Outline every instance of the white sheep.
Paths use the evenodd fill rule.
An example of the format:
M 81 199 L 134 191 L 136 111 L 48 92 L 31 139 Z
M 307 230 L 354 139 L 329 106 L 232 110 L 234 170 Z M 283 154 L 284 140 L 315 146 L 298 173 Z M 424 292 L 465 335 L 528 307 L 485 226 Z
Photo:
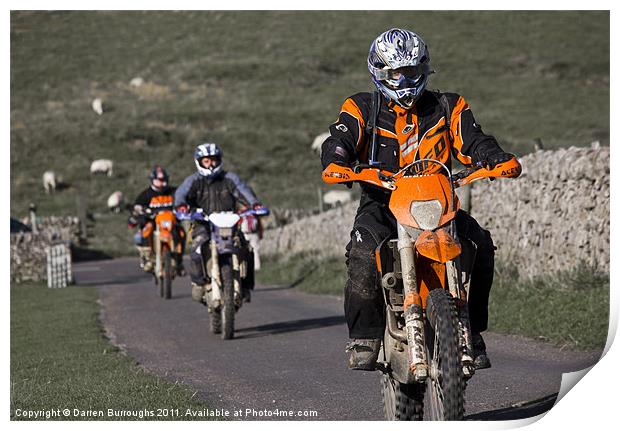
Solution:
M 52 193 L 56 190 L 57 184 L 58 183 L 56 173 L 53 171 L 45 171 L 42 177 L 43 185 L 44 188 L 46 193 Z
M 143 85 L 144 83 L 144 79 L 141 77 L 137 76 L 133 78 L 132 78 L 130 82 L 130 86 L 135 87 L 139 87 Z
M 335 207 L 345 204 L 353 200 L 353 196 L 351 192 L 339 190 L 332 190 L 323 194 L 323 203 L 328 206 Z
M 108 159 L 99 159 L 92 162 L 90 169 L 90 174 L 101 173 L 105 173 L 108 177 L 112 177 L 113 173 L 113 161 Z
M 316 136 L 311 146 L 311 150 L 316 153 L 320 155 L 323 142 L 330 136 L 330 132 L 326 132 Z
M 101 98 L 95 98 L 92 102 L 92 108 L 98 115 L 102 115 L 104 111 L 103 110 L 103 102 Z
M 124 203 L 124 196 L 122 192 L 120 191 L 114 191 L 109 197 L 107 201 L 107 206 L 109 210 L 114 212 L 119 213 L 121 209 L 121 207 Z

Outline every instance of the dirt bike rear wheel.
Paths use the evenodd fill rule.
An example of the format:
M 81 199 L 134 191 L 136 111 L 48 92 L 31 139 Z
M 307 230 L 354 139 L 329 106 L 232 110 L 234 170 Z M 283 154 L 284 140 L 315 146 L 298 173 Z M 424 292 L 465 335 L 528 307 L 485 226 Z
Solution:
M 426 340 L 430 373 L 427 383 L 428 404 L 431 420 L 462 420 L 464 415 L 464 403 L 465 381 L 462 373 L 461 360 L 459 352 L 458 325 L 458 317 L 456 305 L 452 297 L 448 291 L 441 289 L 430 290 L 427 300 Z
M 397 381 L 388 374 L 383 374 L 382 379 L 382 390 L 384 415 L 386 420 L 408 421 L 413 420 L 423 420 L 424 398 L 424 386 L 420 384 L 403 384 Z
M 220 267 L 221 278 L 222 282 L 222 293 L 223 301 L 221 309 L 222 333 L 222 339 L 232 339 L 234 336 L 234 323 L 235 313 L 234 292 L 233 271 L 231 262 L 223 262 Z
M 172 275 L 172 258 L 170 250 L 166 248 L 167 249 L 162 250 L 162 265 L 163 277 L 160 278 L 160 295 L 165 299 L 171 299 Z

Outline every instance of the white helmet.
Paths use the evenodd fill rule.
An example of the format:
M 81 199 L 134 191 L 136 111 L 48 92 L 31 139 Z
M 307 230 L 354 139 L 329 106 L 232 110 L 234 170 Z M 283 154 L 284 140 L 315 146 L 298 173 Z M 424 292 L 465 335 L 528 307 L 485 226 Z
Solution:
M 222 167 L 222 152 L 220 148 L 217 144 L 211 143 L 205 143 L 198 145 L 194 153 L 195 164 L 200 175 L 207 177 L 211 177 L 217 174 L 221 171 Z M 200 160 L 205 157 L 209 157 L 216 158 L 218 162 L 216 166 L 208 168 L 203 167 L 200 163 Z

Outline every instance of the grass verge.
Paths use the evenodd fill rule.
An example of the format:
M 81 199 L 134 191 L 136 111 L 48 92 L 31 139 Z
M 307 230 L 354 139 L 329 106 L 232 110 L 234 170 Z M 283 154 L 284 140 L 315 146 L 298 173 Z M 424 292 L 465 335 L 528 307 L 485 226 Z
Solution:
M 489 329 L 496 332 L 524 335 L 577 349 L 603 349 L 606 343 L 609 318 L 609 302 L 610 288 L 609 275 L 584 267 L 563 273 L 555 274 L 528 280 L 519 280 L 513 270 L 499 270 L 491 294 L 489 308 Z
M 72 286 L 62 289 L 49 289 L 38 284 L 11 285 L 11 361 L 10 368 L 11 420 L 22 420 L 24 411 L 39 412 L 49 412 L 58 410 L 59 414 L 48 419 L 61 420 L 80 420 L 84 419 L 107 420 L 180 420 L 192 418 L 185 416 L 186 410 L 201 411 L 209 406 L 195 398 L 190 388 L 148 374 L 130 358 L 125 356 L 105 338 L 98 320 L 99 315 L 98 294 L 96 288 Z M 81 416 L 88 412 L 101 412 L 102 416 Z M 69 416 L 63 414 L 63 409 L 69 409 Z M 111 409 L 115 412 L 110 416 L 107 409 Z
M 497 271 L 489 302 L 489 331 L 526 336 L 577 349 L 594 349 L 603 348 L 606 342 L 609 317 L 609 276 L 588 268 L 584 268 L 529 280 L 519 280 L 515 271 L 500 267 Z M 259 283 L 268 284 L 292 285 L 303 291 L 316 294 L 342 295 L 346 278 L 346 269 L 343 258 L 320 258 L 312 254 L 302 253 L 285 260 L 281 257 L 267 257 L 258 276 Z

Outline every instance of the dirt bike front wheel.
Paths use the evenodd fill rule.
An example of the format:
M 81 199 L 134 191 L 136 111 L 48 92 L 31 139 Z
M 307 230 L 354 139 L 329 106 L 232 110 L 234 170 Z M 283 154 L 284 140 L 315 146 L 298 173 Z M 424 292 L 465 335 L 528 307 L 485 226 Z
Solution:
M 210 328 L 212 333 L 215 334 L 221 334 L 222 332 L 222 319 L 221 312 L 218 310 L 213 310 L 213 311 L 209 313 L 210 323 Z
M 162 258 L 163 276 L 160 281 L 160 292 L 161 296 L 165 299 L 171 299 L 172 277 L 172 258 L 170 250 L 166 247 L 162 252 Z
M 456 305 L 452 297 L 448 291 L 441 289 L 430 290 L 427 300 L 426 340 L 429 365 L 429 377 L 427 381 L 428 406 L 431 420 L 462 420 L 464 415 L 464 402 L 465 382 L 462 371 L 458 340 L 458 315 Z
M 386 373 L 382 377 L 382 390 L 384 415 L 386 420 L 395 421 L 400 421 L 423 420 L 424 385 L 420 384 L 404 384 L 397 381 L 390 375 Z
M 234 326 L 235 310 L 234 293 L 233 270 L 230 260 L 226 262 L 222 262 L 220 269 L 222 284 L 222 289 L 223 303 L 221 309 L 222 333 L 222 339 L 232 339 L 234 336 Z

